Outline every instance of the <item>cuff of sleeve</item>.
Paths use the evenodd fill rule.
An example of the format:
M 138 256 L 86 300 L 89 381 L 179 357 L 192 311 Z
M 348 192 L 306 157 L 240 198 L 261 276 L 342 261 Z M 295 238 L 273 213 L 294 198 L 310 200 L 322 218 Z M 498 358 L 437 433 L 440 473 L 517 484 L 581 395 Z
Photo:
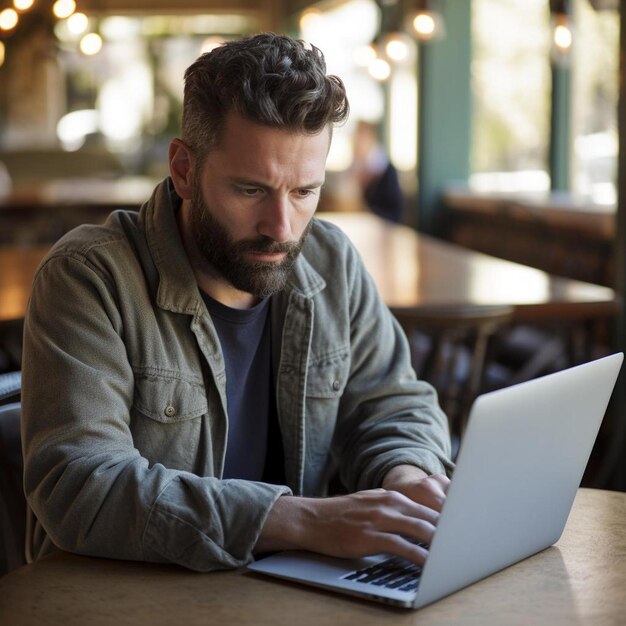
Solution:
M 189 476 L 181 476 L 170 482 L 152 507 L 144 533 L 144 552 L 148 560 L 172 562 L 197 571 L 206 571 L 241 567 L 253 560 L 253 551 L 268 514 L 277 499 L 283 495 L 292 495 L 288 487 L 241 480 L 221 480 Z

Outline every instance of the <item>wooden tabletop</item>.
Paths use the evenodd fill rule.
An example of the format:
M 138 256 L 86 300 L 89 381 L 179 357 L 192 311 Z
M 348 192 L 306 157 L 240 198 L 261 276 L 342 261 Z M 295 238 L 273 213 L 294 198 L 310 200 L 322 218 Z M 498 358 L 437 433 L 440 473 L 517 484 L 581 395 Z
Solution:
M 536 269 L 492 257 L 428 237 L 408 227 L 389 223 L 372 214 L 361 213 L 320 213 L 319 217 L 337 224 L 346 232 L 362 255 L 366 266 L 372 275 L 384 301 L 393 309 L 405 311 L 432 306 L 513 305 L 516 320 L 564 319 L 573 320 L 613 316 L 618 309 L 614 291 L 608 288 L 568 279 L 555 277 Z M 0 322 L 20 318 L 24 315 L 34 274 L 48 247 L 41 247 L 0 246 Z
M 41 624 L 48 626 L 96 626 L 108 624 L 142 626 L 219 624 L 223 626 L 249 624 L 301 626 L 432 625 L 547 625 L 554 626 L 623 624 L 626 613 L 626 558 L 626 493 L 580 489 L 563 536 L 555 546 L 418 611 L 393 608 L 313 588 L 272 579 L 241 571 L 198 574 L 177 567 L 89 558 L 60 553 L 14 571 L 0 579 L 0 614 L 3 624 L 18 626 Z
M 319 217 L 338 225 L 351 239 L 361 254 L 384 300 L 391 308 L 405 311 L 432 306 L 466 306 L 513 305 L 515 320 L 564 319 L 572 320 L 615 315 L 618 308 L 614 290 L 605 287 L 550 275 L 543 271 L 476 252 L 419 233 L 409 227 L 386 222 L 370 213 L 320 213 Z

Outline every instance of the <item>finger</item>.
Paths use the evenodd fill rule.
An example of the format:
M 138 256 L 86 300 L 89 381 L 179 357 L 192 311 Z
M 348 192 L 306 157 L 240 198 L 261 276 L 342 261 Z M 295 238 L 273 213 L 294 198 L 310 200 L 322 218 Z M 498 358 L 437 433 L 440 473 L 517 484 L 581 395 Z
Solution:
M 432 541 L 436 529 L 435 525 L 425 520 L 394 513 L 390 515 L 377 526 L 378 530 L 404 537 L 408 541 L 414 543 L 423 543 L 429 545 Z
M 411 542 L 397 535 L 384 533 L 378 533 L 372 540 L 372 544 L 377 546 L 377 552 L 390 554 L 404 558 L 420 566 L 423 566 L 428 555 L 428 550 L 422 546 Z

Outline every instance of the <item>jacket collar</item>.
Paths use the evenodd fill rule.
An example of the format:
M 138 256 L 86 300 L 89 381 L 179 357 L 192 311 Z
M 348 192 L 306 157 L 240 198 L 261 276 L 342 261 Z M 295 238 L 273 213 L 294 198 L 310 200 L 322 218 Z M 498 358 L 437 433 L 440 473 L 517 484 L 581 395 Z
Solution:
M 174 190 L 171 178 L 168 177 L 156 187 L 151 197 L 141 208 L 140 218 L 145 224 L 146 237 L 149 249 L 160 278 L 157 296 L 157 303 L 161 308 L 179 313 L 194 315 L 204 308 L 195 277 L 188 258 L 184 249 L 178 227 L 176 216 L 180 200 Z M 324 288 L 326 283 L 301 252 L 296 262 L 287 286 L 287 290 L 292 290 L 309 299 Z

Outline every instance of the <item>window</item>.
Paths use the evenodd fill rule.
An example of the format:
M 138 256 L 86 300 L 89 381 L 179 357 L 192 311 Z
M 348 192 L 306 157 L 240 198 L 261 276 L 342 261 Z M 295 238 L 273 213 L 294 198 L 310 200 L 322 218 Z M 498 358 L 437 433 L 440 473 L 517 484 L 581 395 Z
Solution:
M 573 87 L 572 126 L 573 145 L 572 154 L 572 190 L 598 204 L 615 205 L 617 200 L 616 187 L 617 155 L 617 116 L 619 44 L 619 19 L 617 11 L 594 11 L 587 0 L 576 0 L 574 7 L 575 25 L 575 35 L 572 64 L 573 71 L 572 82 Z
M 550 72 L 550 38 L 548 4 L 547 0 L 472 0 L 473 44 L 472 86 L 474 107 L 472 125 L 473 132 L 470 185 L 478 191 L 544 191 L 549 189 L 548 158 L 551 81 Z

